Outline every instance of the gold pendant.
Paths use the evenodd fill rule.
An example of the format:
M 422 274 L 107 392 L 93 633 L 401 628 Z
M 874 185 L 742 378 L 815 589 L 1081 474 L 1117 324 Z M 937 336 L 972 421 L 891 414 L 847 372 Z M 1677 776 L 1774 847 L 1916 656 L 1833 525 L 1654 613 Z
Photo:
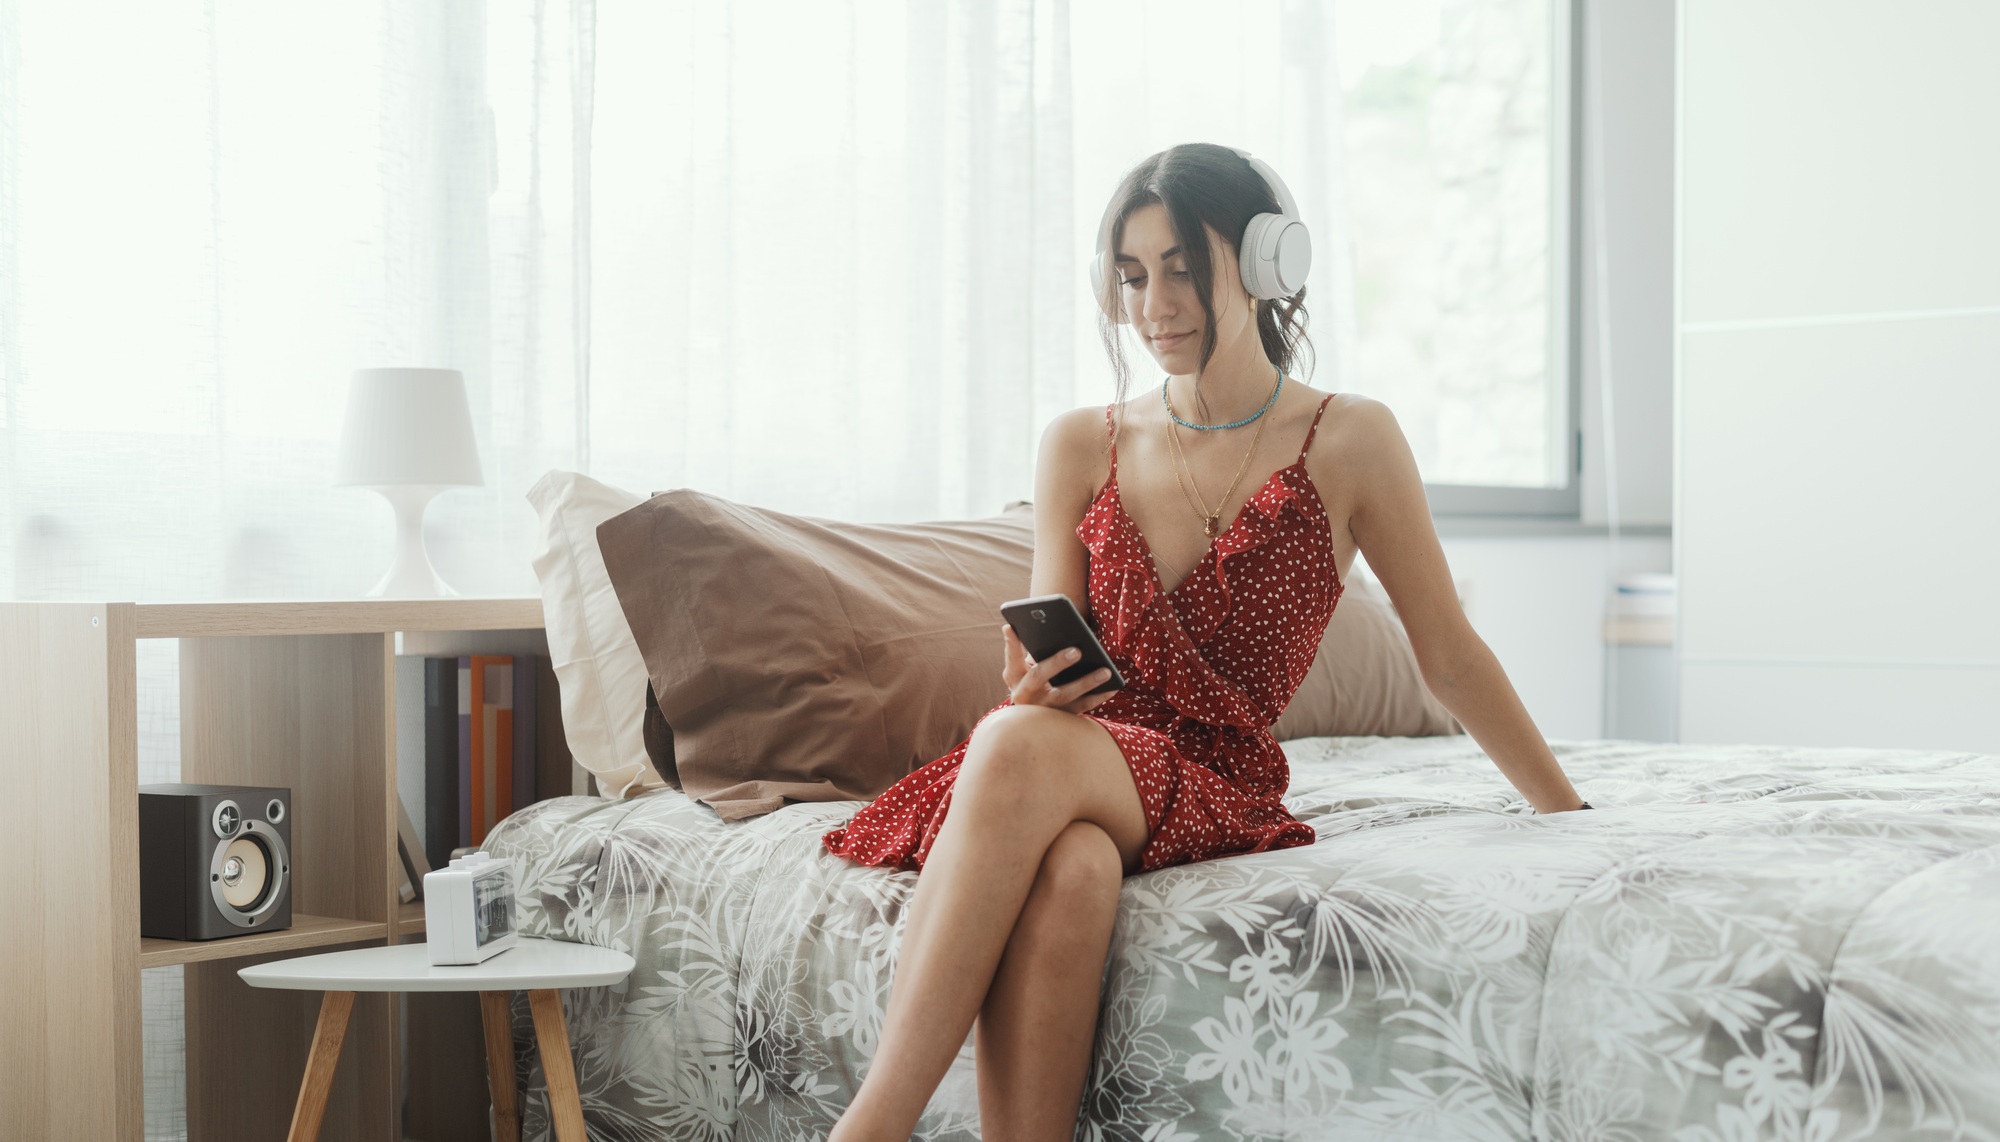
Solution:
M 1204 527 L 1205 533 L 1208 538 L 1213 539 L 1217 535 L 1219 527 L 1219 516 L 1209 516 L 1205 518 Z

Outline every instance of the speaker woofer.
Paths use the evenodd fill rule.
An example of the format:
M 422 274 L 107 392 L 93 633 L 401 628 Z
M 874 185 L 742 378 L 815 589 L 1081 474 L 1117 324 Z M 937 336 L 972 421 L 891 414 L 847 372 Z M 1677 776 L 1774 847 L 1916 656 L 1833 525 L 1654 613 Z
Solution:
M 238 835 L 215 848 L 210 870 L 210 890 L 218 912 L 232 923 L 245 927 L 255 927 L 284 897 L 282 889 L 289 875 L 289 854 L 283 837 L 267 823 L 245 820 Z
M 221 890 L 226 903 L 240 911 L 254 911 L 257 904 L 261 902 L 271 883 L 268 851 L 257 837 L 240 837 L 230 842 L 225 849 L 223 869 L 220 875 Z

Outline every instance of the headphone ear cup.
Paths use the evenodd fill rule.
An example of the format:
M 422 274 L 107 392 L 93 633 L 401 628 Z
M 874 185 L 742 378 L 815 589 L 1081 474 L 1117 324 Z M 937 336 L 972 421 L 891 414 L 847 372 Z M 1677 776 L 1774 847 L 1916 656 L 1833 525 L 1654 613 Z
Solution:
M 1239 265 L 1244 285 L 1252 296 L 1261 300 L 1274 300 L 1295 295 L 1305 284 L 1311 261 L 1311 244 L 1306 227 L 1295 218 L 1278 214 L 1264 213 L 1253 217 L 1246 226 L 1239 252 Z
M 1274 291 L 1277 287 L 1275 268 L 1265 249 L 1268 234 L 1272 223 L 1282 221 L 1279 215 L 1263 213 L 1253 217 L 1246 226 L 1239 246 L 1239 269 L 1243 285 L 1253 298 L 1268 300 L 1282 295 Z
M 1282 228 L 1277 231 L 1269 260 L 1277 297 L 1291 297 L 1305 287 L 1312 260 L 1311 240 L 1307 227 L 1295 219 L 1281 219 Z

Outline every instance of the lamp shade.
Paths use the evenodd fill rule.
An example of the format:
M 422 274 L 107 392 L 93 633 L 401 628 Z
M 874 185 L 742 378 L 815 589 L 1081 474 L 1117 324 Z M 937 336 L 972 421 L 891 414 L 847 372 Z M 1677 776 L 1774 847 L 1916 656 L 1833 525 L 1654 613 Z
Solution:
M 463 378 L 458 370 L 421 368 L 356 369 L 351 380 L 333 480 L 336 486 L 428 485 L 437 487 L 482 485 L 484 481 Z

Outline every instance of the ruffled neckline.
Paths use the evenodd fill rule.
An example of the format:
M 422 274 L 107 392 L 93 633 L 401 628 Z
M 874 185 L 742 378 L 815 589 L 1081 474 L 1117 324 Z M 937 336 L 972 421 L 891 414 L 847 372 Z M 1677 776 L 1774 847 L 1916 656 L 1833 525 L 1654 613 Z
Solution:
M 1302 458 L 1272 473 L 1223 531 L 1213 538 L 1193 569 L 1172 589 L 1165 588 L 1149 541 L 1123 504 L 1115 469 L 1089 506 L 1077 531 L 1094 559 L 1103 558 L 1105 563 L 1143 574 L 1155 593 L 1172 599 L 1212 565 L 1218 568 L 1223 558 L 1263 544 L 1281 533 L 1283 508 L 1303 502 L 1308 493 L 1318 500 L 1318 493 Z M 1111 516 L 1132 540 L 1139 557 L 1136 562 L 1107 552 L 1102 544 L 1093 544 L 1084 532 L 1090 518 L 1108 501 L 1112 503 Z M 1337 589 L 1341 580 L 1336 566 L 1331 569 Z

